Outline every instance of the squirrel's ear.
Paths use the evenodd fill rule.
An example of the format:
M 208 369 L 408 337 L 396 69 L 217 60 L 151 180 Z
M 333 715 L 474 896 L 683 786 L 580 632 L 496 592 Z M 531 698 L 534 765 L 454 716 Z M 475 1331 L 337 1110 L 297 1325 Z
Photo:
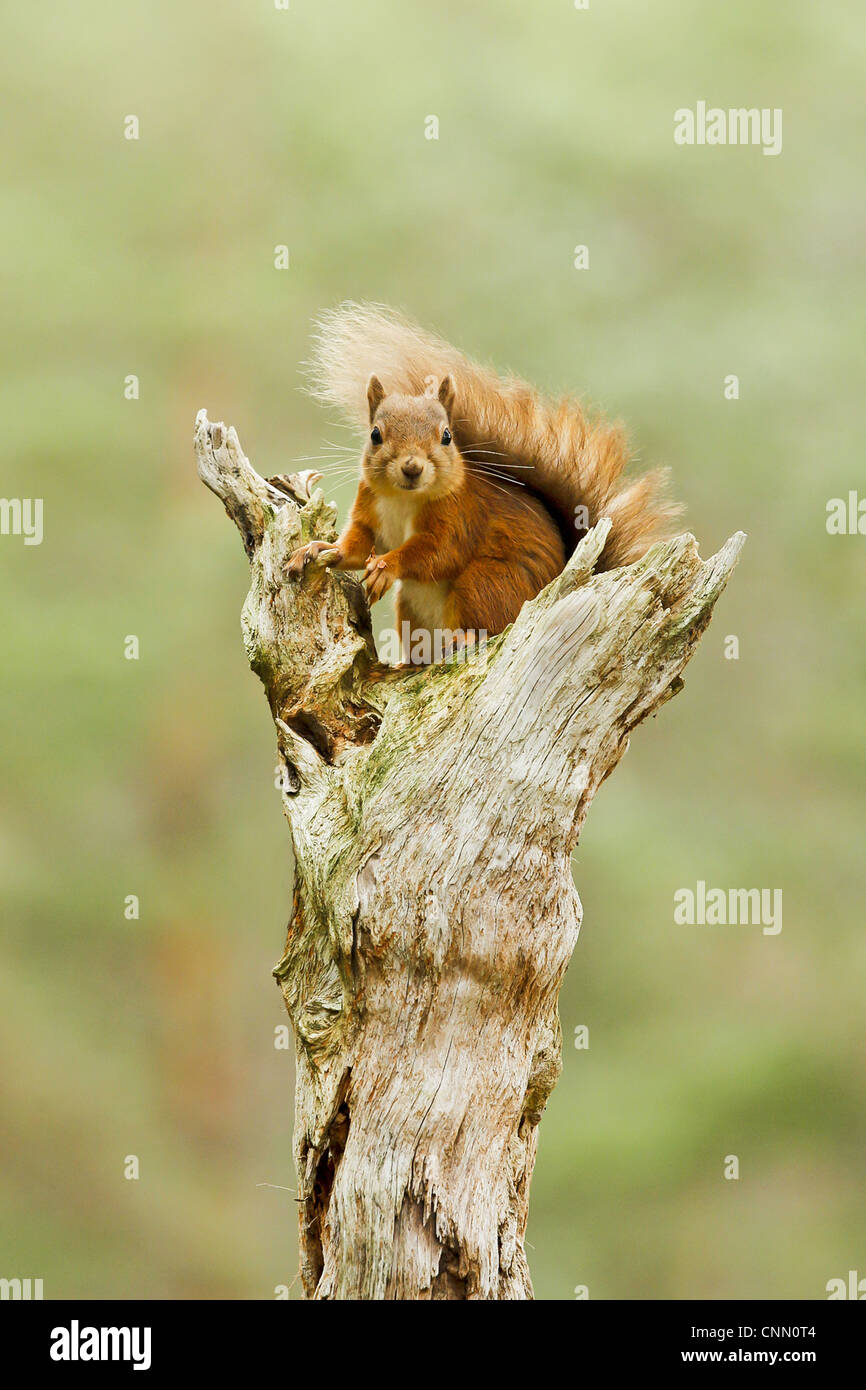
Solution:
M 446 411 L 450 421 L 455 395 L 455 389 L 454 380 L 450 374 L 445 376 L 439 386 L 438 393 L 438 399 Z
M 373 375 L 369 378 L 367 389 L 367 397 L 370 421 L 372 423 L 376 410 L 385 396 L 385 391 L 380 381 L 377 376 Z

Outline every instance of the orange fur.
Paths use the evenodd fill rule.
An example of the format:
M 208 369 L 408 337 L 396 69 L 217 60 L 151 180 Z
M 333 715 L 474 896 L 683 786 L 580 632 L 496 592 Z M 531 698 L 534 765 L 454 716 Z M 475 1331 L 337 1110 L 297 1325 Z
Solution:
M 363 572 L 371 603 L 396 583 L 398 626 L 408 623 L 410 633 L 501 632 L 558 573 L 587 526 L 608 515 L 613 525 L 599 567 L 631 563 L 665 532 L 676 510 L 660 499 L 661 474 L 650 474 L 624 485 L 620 477 L 627 457 L 620 430 L 589 422 L 573 401 L 552 406 L 524 382 L 499 377 L 387 309 L 350 303 L 321 320 L 312 367 L 313 391 L 320 399 L 342 406 L 369 431 L 361 460 L 361 479 L 349 520 L 334 547 L 315 541 L 293 555 L 289 569 L 299 575 L 310 560 Z
M 553 404 L 525 382 L 476 364 L 442 339 L 384 306 L 348 302 L 320 317 L 309 369 L 311 393 L 323 402 L 336 405 L 366 428 L 368 416 L 366 390 L 369 377 L 375 373 L 388 393 L 418 395 L 449 374 L 456 391 L 451 414 L 455 441 L 471 466 L 486 466 L 532 489 L 552 507 L 573 547 L 586 528 L 575 525 L 576 509 L 585 508 L 589 525 L 608 515 L 613 525 L 598 567 L 611 568 L 638 560 L 651 544 L 669 534 L 682 509 L 665 498 L 666 473 L 661 469 L 634 479 L 622 478 L 629 456 L 622 431 L 618 427 L 589 419 L 578 402 L 568 399 Z

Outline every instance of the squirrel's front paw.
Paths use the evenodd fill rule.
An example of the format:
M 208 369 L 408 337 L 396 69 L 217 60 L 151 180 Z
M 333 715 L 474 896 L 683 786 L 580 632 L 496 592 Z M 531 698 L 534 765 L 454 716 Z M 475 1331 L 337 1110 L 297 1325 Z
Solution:
M 388 557 L 378 557 L 372 552 L 366 564 L 363 580 L 368 601 L 371 605 L 379 600 L 390 588 L 397 577 L 390 566 Z
M 321 541 L 311 541 L 294 552 L 286 564 L 286 572 L 291 575 L 300 575 L 308 564 L 331 565 L 338 563 L 341 558 L 339 548 L 333 544 Z

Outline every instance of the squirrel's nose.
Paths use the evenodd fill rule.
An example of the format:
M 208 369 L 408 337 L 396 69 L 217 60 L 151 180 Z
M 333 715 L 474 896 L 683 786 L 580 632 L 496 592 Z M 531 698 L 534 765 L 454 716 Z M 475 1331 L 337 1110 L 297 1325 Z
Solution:
M 402 473 L 408 478 L 417 478 L 422 471 L 422 464 L 413 457 L 410 457 L 402 463 Z

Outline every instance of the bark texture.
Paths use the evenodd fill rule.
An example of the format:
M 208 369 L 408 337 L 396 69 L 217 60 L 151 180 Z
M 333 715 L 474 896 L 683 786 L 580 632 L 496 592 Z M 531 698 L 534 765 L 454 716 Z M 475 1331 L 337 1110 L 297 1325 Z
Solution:
M 364 591 L 350 575 L 310 568 L 299 580 L 285 575 L 286 558 L 306 540 L 335 538 L 335 514 L 308 472 L 266 481 L 248 464 L 233 429 L 210 423 L 202 410 L 194 433 L 199 472 L 240 530 L 252 572 L 241 623 L 249 662 L 264 684 L 277 730 L 283 797 L 295 857 L 295 887 L 285 951 L 275 970 L 294 1028 L 297 1053 L 295 1136 L 303 1287 L 307 1297 L 325 1299 L 526 1299 L 533 1295 L 523 1242 L 539 1121 L 562 1064 L 557 995 L 581 925 L 581 905 L 571 877 L 571 855 L 594 792 L 623 755 L 631 729 L 673 695 L 745 540 L 740 532 L 704 562 L 690 534 L 656 546 L 635 565 L 599 575 L 593 571 L 610 526 L 604 520 L 585 536 L 563 573 L 479 654 L 410 673 L 378 663 Z

